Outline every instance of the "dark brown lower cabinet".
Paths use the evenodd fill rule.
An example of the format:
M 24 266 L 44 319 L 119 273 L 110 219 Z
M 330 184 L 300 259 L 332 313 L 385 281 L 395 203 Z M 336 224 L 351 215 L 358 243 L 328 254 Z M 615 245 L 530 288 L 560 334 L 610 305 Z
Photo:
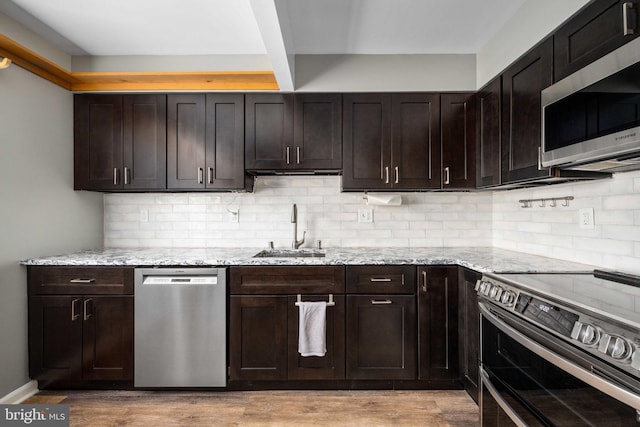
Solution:
M 416 379 L 416 312 L 414 295 L 386 295 L 373 294 L 369 295 L 347 295 L 347 368 L 346 375 L 347 379 L 358 379 L 411 380 Z
M 263 296 L 230 296 L 229 342 L 230 374 L 230 380 L 287 380 L 287 296 L 275 295 Z
M 274 380 L 335 380 L 344 379 L 344 315 L 345 311 L 344 296 L 334 296 L 335 306 L 327 306 L 326 330 L 327 352 L 325 356 L 302 357 L 298 352 L 298 308 L 295 304 L 297 295 L 235 295 L 230 297 L 229 346 L 230 379 L 243 381 Z M 304 295 L 303 301 L 327 301 L 327 295 Z
M 419 376 L 420 380 L 446 381 L 459 381 L 458 332 L 458 267 L 452 266 L 418 267 L 418 288 Z
M 123 296 L 69 295 L 67 296 L 31 296 L 29 306 L 29 331 L 30 377 L 39 381 L 39 387 L 77 385 L 89 381 L 132 381 L 133 374 L 133 296 Z
M 479 360 L 480 330 L 478 301 L 477 294 L 475 290 L 476 281 L 480 279 L 482 275 L 476 272 L 463 268 L 459 268 L 459 298 L 458 302 L 459 312 L 459 320 L 460 376 L 466 390 L 473 399 L 478 403 L 479 369 Z

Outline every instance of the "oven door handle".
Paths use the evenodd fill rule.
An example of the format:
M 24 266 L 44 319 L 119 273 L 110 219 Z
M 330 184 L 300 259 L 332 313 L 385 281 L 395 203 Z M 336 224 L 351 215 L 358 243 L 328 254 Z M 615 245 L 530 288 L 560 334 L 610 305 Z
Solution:
M 640 410 L 640 397 L 630 391 L 618 386 L 558 355 L 539 344 L 505 323 L 490 311 L 483 303 L 479 303 L 479 307 L 481 314 L 487 318 L 491 323 L 503 332 L 508 335 L 526 348 L 549 362 L 570 374 L 604 393 L 637 410 Z
M 517 427 L 528 427 L 527 423 L 523 420 L 501 395 L 500 393 L 495 387 L 491 381 L 489 376 L 485 370 L 481 368 L 480 372 L 482 384 L 486 388 L 497 403 L 501 408 L 514 423 Z

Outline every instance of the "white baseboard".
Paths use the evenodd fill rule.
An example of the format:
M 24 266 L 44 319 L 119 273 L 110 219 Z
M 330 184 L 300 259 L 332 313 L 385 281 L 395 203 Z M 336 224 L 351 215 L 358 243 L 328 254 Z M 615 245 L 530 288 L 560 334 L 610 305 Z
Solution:
M 34 395 L 38 392 L 38 384 L 36 380 L 32 380 L 1 398 L 0 399 L 0 404 L 17 404 L 22 402 L 30 397 Z

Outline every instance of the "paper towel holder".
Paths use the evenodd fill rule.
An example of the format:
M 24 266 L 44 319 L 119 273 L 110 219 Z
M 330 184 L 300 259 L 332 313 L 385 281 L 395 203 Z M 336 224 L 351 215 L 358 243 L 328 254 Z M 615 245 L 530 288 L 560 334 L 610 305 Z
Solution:
M 365 191 L 363 199 L 367 205 L 386 206 L 398 206 L 402 204 L 402 198 L 400 194 L 389 193 L 374 195 L 370 195 Z M 380 200 L 385 199 L 387 200 Z

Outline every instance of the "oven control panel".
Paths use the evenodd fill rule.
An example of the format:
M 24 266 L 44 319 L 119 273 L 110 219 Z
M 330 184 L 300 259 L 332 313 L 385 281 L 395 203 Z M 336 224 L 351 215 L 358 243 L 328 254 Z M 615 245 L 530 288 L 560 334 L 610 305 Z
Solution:
M 475 288 L 479 296 L 548 330 L 562 337 L 566 340 L 590 353 L 614 363 L 637 377 L 640 376 L 640 335 L 619 326 L 561 306 L 507 284 L 484 278 L 477 282 Z

